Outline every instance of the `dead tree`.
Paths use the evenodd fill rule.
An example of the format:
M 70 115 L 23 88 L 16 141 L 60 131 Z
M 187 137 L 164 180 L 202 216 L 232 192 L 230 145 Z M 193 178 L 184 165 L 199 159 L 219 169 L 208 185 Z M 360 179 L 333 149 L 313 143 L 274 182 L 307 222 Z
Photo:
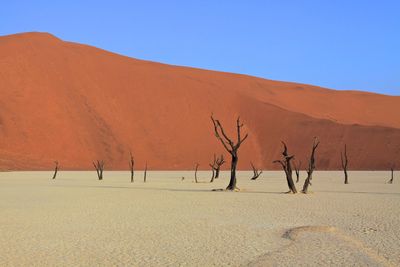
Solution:
M 195 172 L 194 176 L 195 178 L 195 182 L 198 183 L 197 174 L 198 169 L 199 165 L 197 162 L 195 165 Z
M 292 174 L 291 160 L 294 159 L 294 155 L 290 155 L 288 154 L 288 150 L 286 144 L 282 141 L 281 141 L 284 147 L 284 149 L 282 153 L 283 157 L 283 159 L 281 160 L 276 160 L 272 162 L 275 163 L 279 163 L 282 167 L 284 171 L 286 176 L 287 182 L 289 189 L 288 193 L 292 192 L 293 194 L 297 193 L 297 190 L 293 181 Z
M 311 184 L 312 176 L 313 172 L 315 169 L 315 152 L 319 144 L 319 142 L 317 138 L 315 137 L 313 142 L 311 154 L 307 171 L 307 177 L 304 183 L 302 193 L 307 194 L 308 190 L 308 188 Z
M 134 159 L 131 152 L 130 153 L 130 161 L 129 163 L 131 175 L 131 183 L 135 182 L 134 181 Z
M 219 178 L 220 168 L 225 162 L 222 153 L 220 157 L 216 157 L 215 153 L 213 162 L 209 164 L 212 169 L 212 177 L 210 181 L 211 184 L 214 180 L 215 179 Z
M 146 161 L 145 165 L 144 176 L 144 180 L 143 178 L 144 183 L 146 183 L 147 177 L 147 170 L 148 166 Z
M 215 170 L 216 160 L 216 156 L 214 153 L 214 158 L 212 163 L 209 164 L 209 165 L 211 168 L 212 172 L 212 176 L 210 182 L 211 184 L 214 180 L 215 176 Z
M 238 150 L 241 144 L 247 139 L 248 135 L 247 133 L 242 139 L 241 134 L 241 129 L 243 125 L 240 121 L 240 117 L 238 117 L 236 122 L 237 138 L 236 144 L 227 136 L 219 120 L 215 120 L 211 114 L 211 119 L 213 123 L 215 135 L 222 144 L 226 150 L 230 153 L 231 157 L 231 176 L 229 184 L 225 190 L 239 190 L 236 186 L 236 170 L 238 162 Z
M 101 161 L 97 160 L 95 164 L 95 162 L 93 162 L 93 165 L 96 170 L 98 178 L 98 180 L 102 180 L 103 178 L 104 162 L 102 159 Z
M 55 168 L 54 173 L 52 179 L 55 179 L 56 178 L 59 167 L 59 162 L 57 161 L 53 162 L 55 163 Z
M 391 178 L 388 182 L 388 184 L 393 184 L 394 174 L 394 166 L 392 166 L 391 169 Z
M 223 156 L 222 153 L 220 157 L 216 159 L 215 177 L 215 179 L 219 178 L 220 170 L 221 166 L 225 163 L 225 161 Z
M 342 168 L 344 172 L 345 177 L 344 184 L 348 184 L 348 175 L 347 171 L 348 165 L 347 148 L 347 146 L 345 143 L 344 148 L 344 152 L 341 152 L 341 162 Z
M 294 161 L 293 164 L 296 176 L 296 183 L 300 182 L 299 181 L 300 172 L 301 166 L 301 162 L 300 160 L 298 166 Z
M 252 176 L 251 180 L 255 180 L 262 174 L 262 170 L 260 170 L 256 169 L 252 162 L 250 162 L 251 166 L 253 170 L 253 178 Z

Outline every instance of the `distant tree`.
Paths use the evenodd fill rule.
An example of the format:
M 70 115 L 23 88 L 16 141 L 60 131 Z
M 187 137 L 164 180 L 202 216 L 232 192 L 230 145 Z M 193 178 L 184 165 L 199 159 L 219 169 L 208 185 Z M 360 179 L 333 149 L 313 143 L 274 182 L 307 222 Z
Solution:
M 311 154 L 307 171 L 307 177 L 304 183 L 302 193 L 306 194 L 308 192 L 308 188 L 311 184 L 312 176 L 313 172 L 315 169 L 315 152 L 319 144 L 319 142 L 315 136 L 314 141 L 314 142 L 313 142 Z
M 213 162 L 208 165 L 211 167 L 212 172 L 212 176 L 210 182 L 211 184 L 214 180 L 215 176 L 215 168 L 216 160 L 216 156 L 214 153 L 214 157 Z
M 394 176 L 394 170 L 395 166 L 393 164 L 390 169 L 391 169 L 391 179 L 387 182 L 390 184 L 394 183 L 393 182 Z
M 99 161 L 98 159 L 96 162 L 93 162 L 93 165 L 96 170 L 98 178 L 98 180 L 102 180 L 103 178 L 104 162 L 103 160 Z
M 296 176 L 296 183 L 298 183 L 299 182 L 300 172 L 302 162 L 300 160 L 298 166 L 295 162 L 294 160 L 293 164 Z
M 220 157 L 216 157 L 215 153 L 214 156 L 213 162 L 209 164 L 212 169 L 212 177 L 210 181 L 211 184 L 214 180 L 214 177 L 216 180 L 219 176 L 220 170 L 220 167 L 225 163 L 222 153 Z
M 132 154 L 130 151 L 130 159 L 129 163 L 131 176 L 131 183 L 135 182 L 134 181 L 134 159 Z
M 251 161 L 250 163 L 253 170 L 253 178 L 252 176 L 251 180 L 255 180 L 262 174 L 262 170 L 258 170 Z
M 144 181 L 143 179 L 144 183 L 146 183 L 147 179 L 147 173 L 148 165 L 146 161 L 145 165 L 144 176 Z
M 221 167 L 225 162 L 223 155 L 221 153 L 220 157 L 217 158 L 216 161 L 215 175 L 215 179 L 219 178 L 220 170 Z
M 57 173 L 59 169 L 59 162 L 57 161 L 53 162 L 55 163 L 55 168 L 54 173 L 52 179 L 55 179 L 57 175 Z
M 243 125 L 240 121 L 240 117 L 237 118 L 236 124 L 237 136 L 237 140 L 235 144 L 226 134 L 219 120 L 215 120 L 211 114 L 211 118 L 214 128 L 215 135 L 224 147 L 231 155 L 231 175 L 229 184 L 225 190 L 239 190 L 236 185 L 236 170 L 238 162 L 238 150 L 241 144 L 247 139 L 248 135 L 247 133 L 242 139 L 241 134 L 241 129 Z
M 283 156 L 282 160 L 276 160 L 272 162 L 275 163 L 279 163 L 284 171 L 286 176 L 288 186 L 290 191 L 288 191 L 288 193 L 292 192 L 293 194 L 297 193 L 297 190 L 293 181 L 292 174 L 291 160 L 294 159 L 294 155 L 289 155 L 288 152 L 287 145 L 284 143 L 286 142 L 281 141 L 284 147 L 282 154 Z
M 348 184 L 348 175 L 347 171 L 348 167 L 348 161 L 347 150 L 347 146 L 345 143 L 344 147 L 344 151 L 342 152 L 341 153 L 341 162 L 342 168 L 344 172 L 345 177 L 344 182 L 344 184 Z
M 198 169 L 199 165 L 197 162 L 195 165 L 195 175 L 194 173 L 195 182 L 198 183 L 197 174 Z

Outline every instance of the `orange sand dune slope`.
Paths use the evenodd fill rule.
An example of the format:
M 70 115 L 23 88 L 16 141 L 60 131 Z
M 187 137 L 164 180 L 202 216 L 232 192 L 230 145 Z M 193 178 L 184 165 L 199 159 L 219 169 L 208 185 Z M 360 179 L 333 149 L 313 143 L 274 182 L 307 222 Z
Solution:
M 215 137 L 210 119 L 211 112 L 220 119 L 229 134 L 233 134 L 236 116 L 240 115 L 245 124 L 243 130 L 249 133 L 249 137 L 240 150 L 239 168 L 249 168 L 250 161 L 264 168 L 278 168 L 271 163 L 280 156 L 280 140 L 285 140 L 296 159 L 306 163 L 313 136 L 318 136 L 321 142 L 317 157 L 317 168 L 322 169 L 339 169 L 340 150 L 344 143 L 348 144 L 350 169 L 385 169 L 396 161 L 400 166 L 400 97 L 388 96 L 352 91 L 335 91 L 308 85 L 273 81 L 242 75 L 166 65 L 129 58 L 92 47 L 63 41 L 47 33 L 26 33 L 0 37 L 0 169 L 49 169 L 54 160 L 58 160 L 64 169 L 92 169 L 91 162 L 96 159 L 104 159 L 107 169 L 124 169 L 128 167 L 129 150 L 134 153 L 137 168 L 142 168 L 147 160 L 150 169 L 190 169 L 197 161 L 204 170 L 215 153 L 225 153 Z

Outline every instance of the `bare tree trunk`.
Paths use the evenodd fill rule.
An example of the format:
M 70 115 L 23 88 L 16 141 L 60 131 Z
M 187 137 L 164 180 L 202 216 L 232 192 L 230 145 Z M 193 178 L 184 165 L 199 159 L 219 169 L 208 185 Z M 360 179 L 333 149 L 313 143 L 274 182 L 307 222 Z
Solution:
M 285 173 L 288 186 L 290 191 L 288 193 L 292 192 L 293 194 L 297 193 L 297 190 L 293 181 L 292 174 L 291 160 L 294 159 L 294 155 L 290 156 L 289 156 L 286 144 L 282 141 L 282 143 L 284 147 L 284 151 L 282 152 L 283 158 L 283 160 L 276 160 L 272 162 L 275 163 L 279 163 L 282 167 Z
M 212 172 L 212 176 L 210 182 L 211 183 L 214 181 L 215 177 L 215 172 L 214 168 L 211 168 Z
M 342 153 L 341 151 L 341 160 L 342 168 L 344 172 L 345 177 L 344 184 L 348 184 L 348 175 L 347 171 L 348 165 L 347 148 L 347 147 L 346 143 L 344 147 L 344 152 Z
M 212 176 L 210 182 L 211 184 L 214 180 L 215 176 L 216 160 L 216 154 L 214 154 L 214 158 L 212 163 L 209 164 L 209 165 L 211 168 L 212 172 Z
M 255 180 L 262 174 L 262 170 L 257 170 L 257 169 L 252 162 L 249 163 L 251 164 L 253 171 L 253 178 L 252 176 L 251 180 Z
M 391 178 L 388 182 L 389 184 L 393 184 L 394 174 L 394 167 L 391 167 Z
M 103 178 L 104 162 L 103 160 L 99 161 L 98 159 L 97 162 L 93 162 L 93 164 L 96 170 L 98 178 L 98 180 L 102 180 Z
M 238 150 L 240 146 L 247 138 L 248 134 L 241 138 L 241 129 L 243 125 L 240 121 L 240 117 L 238 117 L 236 122 L 237 140 L 235 144 L 226 134 L 219 120 L 215 120 L 211 114 L 211 119 L 213 123 L 215 135 L 224 147 L 231 155 L 232 160 L 231 161 L 231 176 L 229 184 L 225 190 L 240 190 L 236 186 L 236 171 L 238 160 Z
M 195 172 L 194 176 L 195 178 L 195 182 L 198 183 L 197 174 L 198 169 L 199 165 L 200 164 L 196 163 L 195 168 Z
M 236 171 L 238 160 L 238 159 L 237 155 L 232 154 L 231 165 L 231 178 L 229 184 L 226 189 L 227 190 L 237 190 L 236 184 L 237 182 L 236 175 Z
M 287 179 L 289 187 L 292 193 L 297 193 L 297 190 L 293 181 L 292 174 L 292 169 L 290 161 L 292 159 L 288 159 L 287 162 Z
M 304 183 L 302 193 L 306 194 L 308 192 L 308 188 L 311 184 L 312 176 L 313 172 L 315 169 L 315 152 L 319 144 L 319 142 L 315 136 L 312 148 L 312 150 L 309 162 L 309 166 L 307 172 L 308 175 Z
M 219 178 L 220 171 L 220 167 L 217 167 L 216 171 L 215 169 L 215 179 Z
M 59 167 L 59 165 L 58 161 L 53 162 L 55 163 L 55 168 L 54 173 L 52 179 L 55 179 L 56 178 Z
M 131 183 L 135 182 L 134 181 L 134 159 L 131 152 L 130 153 L 130 161 L 129 163 L 131 175 Z
M 146 183 L 147 179 L 147 170 L 148 166 L 146 161 L 144 173 L 144 181 L 143 179 L 144 183 Z
M 215 179 L 219 178 L 220 170 L 221 166 L 225 163 L 225 161 L 223 156 L 222 153 L 220 157 L 216 159 L 216 166 L 215 170 L 216 174 L 215 175 Z
M 348 180 L 348 174 L 346 169 L 345 168 L 344 173 L 345 177 L 344 184 L 348 184 L 349 183 Z
M 296 177 L 296 183 L 300 182 L 299 181 L 300 171 L 301 165 L 301 161 L 299 161 L 299 165 L 296 165 L 295 161 L 294 163 L 293 163 L 295 171 Z

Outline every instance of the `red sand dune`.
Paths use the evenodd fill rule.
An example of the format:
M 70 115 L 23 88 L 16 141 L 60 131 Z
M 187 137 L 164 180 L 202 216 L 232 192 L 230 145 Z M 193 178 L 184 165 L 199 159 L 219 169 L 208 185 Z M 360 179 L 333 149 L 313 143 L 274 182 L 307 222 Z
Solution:
M 400 97 L 380 95 L 355 91 L 336 91 L 308 85 L 267 80 L 249 76 L 168 65 L 133 59 L 88 46 L 63 41 L 47 33 L 25 33 L 0 37 L 0 169 L 24 170 L 52 168 L 54 160 L 58 160 L 64 169 L 91 169 L 93 159 L 105 159 L 107 169 L 127 169 L 130 149 L 134 153 L 137 168 L 142 168 L 146 160 L 150 169 L 192 169 L 196 161 L 200 163 L 200 168 L 206 169 L 214 153 L 226 153 L 214 136 L 210 115 L 212 111 L 230 134 L 234 132 L 235 120 L 239 114 L 245 124 L 244 131 L 249 132 L 249 137 L 240 150 L 239 168 L 248 169 L 250 160 L 264 168 L 279 168 L 270 162 L 280 157 L 280 140 L 285 140 L 291 153 L 305 164 L 314 136 L 318 136 L 321 142 L 317 155 L 317 169 L 338 169 L 340 165 L 340 151 L 344 143 L 348 144 L 349 163 L 350 169 L 386 169 L 395 161 L 400 167 Z

